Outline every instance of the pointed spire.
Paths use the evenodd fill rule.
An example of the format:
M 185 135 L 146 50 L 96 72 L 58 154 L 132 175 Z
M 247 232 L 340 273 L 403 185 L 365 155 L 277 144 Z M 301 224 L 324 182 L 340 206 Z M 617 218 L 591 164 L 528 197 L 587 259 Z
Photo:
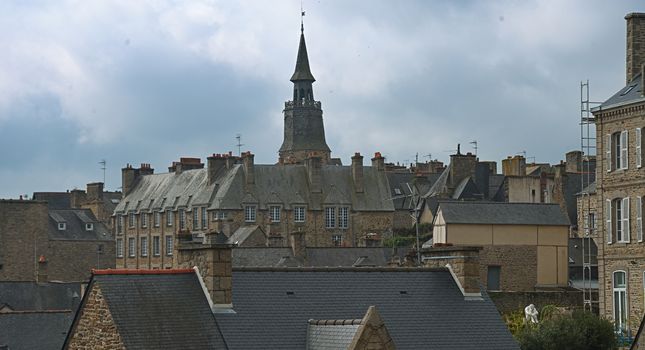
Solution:
M 299 46 L 295 70 L 290 80 L 291 82 L 300 81 L 309 81 L 314 82 L 315 80 L 310 70 L 304 34 L 304 27 L 301 23 L 301 33 Z

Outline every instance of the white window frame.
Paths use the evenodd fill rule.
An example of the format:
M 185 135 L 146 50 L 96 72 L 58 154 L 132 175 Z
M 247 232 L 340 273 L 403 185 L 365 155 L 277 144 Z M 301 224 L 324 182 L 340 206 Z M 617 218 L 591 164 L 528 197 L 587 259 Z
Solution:
M 132 213 L 129 213 L 128 227 L 130 228 L 134 228 L 136 225 L 136 216 L 134 212 L 130 212 Z
M 160 227 L 161 217 L 161 212 L 159 211 L 155 211 L 153 215 L 154 215 L 153 222 L 154 227 Z
M 613 161 L 612 156 L 613 158 L 612 151 L 613 147 L 612 142 L 612 134 L 607 134 L 606 137 L 606 156 L 605 160 L 606 168 L 606 172 L 611 172 L 612 170 L 612 165 Z
M 179 228 L 180 230 L 184 230 L 186 227 L 186 216 L 185 209 L 178 209 L 179 217 Z
M 153 256 L 160 256 L 161 245 L 160 240 L 160 236 L 153 236 L 153 240 L 152 249 Z
M 271 220 L 271 222 L 275 223 L 279 223 L 281 219 L 281 206 L 273 205 L 271 206 L 269 206 L 269 216 Z
M 253 222 L 255 222 L 257 217 L 257 206 L 255 205 L 245 205 L 244 208 L 244 221 L 248 223 Z
M 612 303 L 613 313 L 615 328 L 618 331 L 626 331 L 628 315 L 627 311 L 628 307 L 628 299 L 627 288 L 628 284 L 626 271 L 622 270 L 617 270 L 612 273 Z M 624 283 L 624 287 L 617 287 L 616 282 L 616 275 L 619 273 L 623 274 Z M 622 302 L 617 303 L 616 300 L 617 296 Z
M 141 228 L 147 228 L 148 224 L 148 214 L 145 212 L 140 212 Z
M 121 234 L 123 232 L 124 222 L 124 215 L 120 214 L 116 216 L 118 217 L 117 218 L 116 222 L 117 226 L 117 234 Z
M 306 218 L 306 208 L 303 206 L 295 206 L 294 209 L 294 222 L 298 223 L 302 223 L 305 222 Z
M 136 257 L 136 242 L 135 237 L 129 237 L 128 240 L 128 257 L 132 258 L 135 257 Z
M 168 227 L 172 227 L 174 223 L 174 215 L 173 211 L 169 210 L 167 210 L 165 211 L 166 221 L 166 226 Z
M 642 137 L 641 128 L 636 128 L 636 157 L 636 167 L 641 169 L 642 165 Z
M 58 225 L 58 230 L 61 231 L 66 230 L 66 223 L 64 222 L 59 222 Z
M 197 207 L 193 207 L 192 210 L 192 224 L 193 230 L 201 229 L 200 228 L 199 211 Z
M 334 207 L 325 207 L 325 228 L 330 229 L 336 228 L 336 208 Z
M 620 219 L 622 237 L 618 238 L 617 236 L 617 241 L 620 243 L 630 243 L 630 204 L 629 197 L 622 198 L 621 213 L 621 221 Z
M 165 238 L 165 255 L 168 256 L 172 256 L 174 247 L 173 236 L 171 235 L 166 235 Z
M 140 249 L 141 257 L 147 257 L 148 255 L 148 237 L 140 237 Z
M 349 207 L 344 206 L 342 207 L 338 207 L 338 227 L 341 229 L 348 229 L 349 225 Z
M 636 222 L 636 231 L 637 239 L 638 243 L 643 241 L 643 237 L 642 216 L 642 199 L 641 195 L 636 197 L 637 202 L 636 209 L 637 213 Z
M 202 229 L 206 230 L 208 227 L 208 220 L 207 207 L 201 207 L 201 225 Z
M 625 130 L 620 133 L 620 150 L 621 154 L 620 161 L 620 168 L 623 169 L 628 169 L 628 132 L 629 131 Z
M 121 238 L 117 238 L 116 243 L 116 257 L 119 258 L 123 258 L 124 254 L 123 253 L 123 247 L 124 249 L 123 243 L 123 239 Z
M 605 220 L 606 224 L 605 228 L 607 241 L 608 244 L 612 244 L 612 223 L 613 225 L 612 218 L 612 213 L 613 215 L 612 206 L 612 200 L 610 199 L 606 199 L 605 212 Z
M 85 226 L 85 230 L 88 231 L 93 231 L 94 227 L 94 224 L 92 223 L 86 223 Z

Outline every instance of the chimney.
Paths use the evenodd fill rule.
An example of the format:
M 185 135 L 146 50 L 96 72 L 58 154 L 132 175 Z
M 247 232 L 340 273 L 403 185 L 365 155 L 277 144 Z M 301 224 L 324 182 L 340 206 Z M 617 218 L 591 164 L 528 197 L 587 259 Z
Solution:
M 139 174 L 143 176 L 144 175 L 150 175 L 154 174 L 154 170 L 149 163 L 141 163 L 140 165 Z
M 371 159 L 372 163 L 372 167 L 379 171 L 384 171 L 385 169 L 385 158 L 383 157 L 382 156 L 380 152 L 375 152 L 374 157 Z
M 449 177 L 449 187 L 454 188 L 464 179 L 470 177 L 474 177 L 476 172 L 477 158 L 470 152 L 464 155 L 459 152 L 450 156 L 450 168 L 451 166 Z
M 306 251 L 306 247 L 305 232 L 295 231 L 296 232 L 291 232 L 289 236 L 290 240 L 290 244 L 293 252 L 294 257 L 298 258 L 305 259 Z
M 358 194 L 364 192 L 363 168 L 363 157 L 358 152 L 350 159 L 352 160 L 351 167 L 352 176 L 355 190 Z
M 206 233 L 203 243 L 189 242 L 178 241 L 178 263 L 181 268 L 191 268 L 196 267 L 201 277 L 213 303 L 213 309 L 215 313 L 219 309 L 232 309 L 232 248 L 235 246 L 229 242 L 227 237 L 222 233 Z
M 479 251 L 483 248 L 479 246 L 434 246 L 429 248 L 422 248 L 421 253 L 424 266 L 429 267 L 447 267 L 450 271 L 457 285 L 466 299 L 481 300 L 480 281 L 480 272 Z
M 229 169 L 230 169 L 237 163 L 238 157 L 232 155 L 232 152 L 229 152 L 226 156 L 225 154 L 226 164 L 226 168 Z
M 178 162 L 173 161 L 172 165 L 168 168 L 169 172 L 175 172 L 177 175 L 184 171 L 189 170 L 198 169 L 202 169 L 204 166 L 200 158 L 181 157 Z
M 310 189 L 312 193 L 322 193 L 321 157 L 311 156 L 305 160 L 305 168 L 306 166 L 309 181 Z
M 642 64 L 645 63 L 645 13 L 630 13 L 625 16 L 626 24 L 626 83 L 629 84 L 633 79 L 637 75 L 641 72 Z
M 502 169 L 503 175 L 508 176 L 526 176 L 526 162 L 525 157 L 518 155 L 512 157 L 508 155 L 507 159 L 502 160 Z
M 214 154 L 207 158 L 208 183 L 209 185 L 214 184 L 217 173 L 221 171 L 222 169 L 226 168 L 227 159 L 225 155 L 219 154 Z
M 70 192 L 70 207 L 73 208 L 80 208 L 82 204 L 84 204 L 87 200 L 87 196 L 85 191 L 79 189 L 75 189 L 71 191 Z
M 566 153 L 566 167 L 565 169 L 567 173 L 578 173 L 582 172 L 582 167 L 583 155 L 581 151 L 571 151 Z
M 249 151 L 242 153 L 242 159 L 244 168 L 245 178 L 245 182 L 247 186 L 253 185 L 255 183 L 254 168 L 254 155 Z
M 89 201 L 101 201 L 103 198 L 103 192 L 104 184 L 101 182 L 97 182 L 93 183 L 88 183 L 86 187 L 87 199 Z
M 475 177 L 474 180 L 477 187 L 484 197 L 484 199 L 490 199 L 490 189 L 489 191 L 490 183 L 490 175 L 491 171 L 490 166 L 487 162 L 477 162 L 476 165 Z
M 139 176 L 139 169 L 134 169 L 131 164 L 127 164 L 125 168 L 122 168 L 122 193 L 123 197 L 127 196 L 130 192 L 134 186 L 135 182 Z

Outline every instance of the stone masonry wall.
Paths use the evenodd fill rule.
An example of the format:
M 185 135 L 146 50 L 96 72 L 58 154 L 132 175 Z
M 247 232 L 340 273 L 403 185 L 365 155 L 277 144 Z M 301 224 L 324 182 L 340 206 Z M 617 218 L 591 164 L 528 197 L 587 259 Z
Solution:
M 110 240 L 100 241 L 89 241 L 53 240 L 48 241 L 47 269 L 48 280 L 69 281 L 88 281 L 91 276 L 91 269 L 100 269 L 115 268 L 115 247 L 114 242 Z M 102 246 L 102 252 L 98 255 L 99 246 Z
M 500 266 L 500 287 L 502 291 L 530 291 L 534 290 L 537 283 L 537 246 L 532 246 L 511 245 L 507 246 L 484 246 L 479 255 L 480 267 L 480 280 L 483 286 L 487 286 L 488 265 Z
M 99 284 L 94 284 L 87 298 L 79 316 L 78 323 L 72 328 L 70 337 L 66 349 L 75 350 L 88 350 L 101 349 L 105 350 L 120 349 L 125 349 L 107 304 L 103 296 Z
M 197 266 L 211 297 L 214 304 L 232 304 L 232 260 L 230 248 L 220 248 L 216 246 L 203 244 L 205 245 L 198 245 L 183 247 L 179 247 L 178 268 L 190 268 Z

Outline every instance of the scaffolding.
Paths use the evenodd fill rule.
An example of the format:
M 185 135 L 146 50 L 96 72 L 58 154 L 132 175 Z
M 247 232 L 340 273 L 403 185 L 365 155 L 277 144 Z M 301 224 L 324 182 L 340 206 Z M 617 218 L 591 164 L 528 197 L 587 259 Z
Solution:
M 593 249 L 593 239 L 597 236 L 596 225 L 596 214 L 594 210 L 594 196 L 595 190 L 590 189 L 590 185 L 595 181 L 595 170 L 596 144 L 595 119 L 591 111 L 592 105 L 598 104 L 589 100 L 589 80 L 580 83 L 580 137 L 582 157 L 581 172 L 581 195 L 579 215 L 582 215 L 583 227 L 578 229 L 578 234 L 582 242 L 582 254 L 583 276 L 582 286 L 583 296 L 583 305 L 585 310 L 594 311 L 597 307 L 598 300 L 594 297 L 594 289 L 592 283 L 592 269 L 593 261 L 597 261 L 597 256 Z

